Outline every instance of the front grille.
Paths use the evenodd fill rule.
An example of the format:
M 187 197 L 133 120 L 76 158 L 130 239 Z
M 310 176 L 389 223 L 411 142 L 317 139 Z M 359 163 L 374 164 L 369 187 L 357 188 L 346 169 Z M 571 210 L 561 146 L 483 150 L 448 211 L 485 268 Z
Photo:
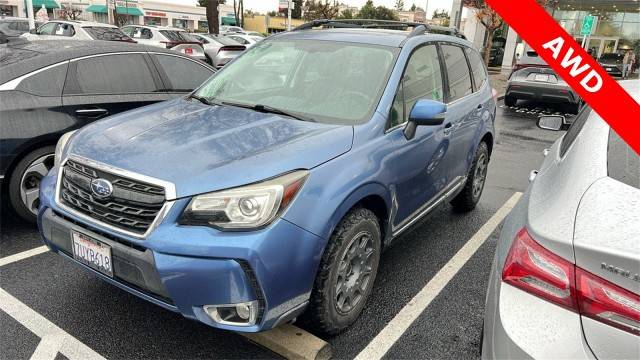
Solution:
M 124 177 L 82 164 L 76 161 L 68 160 L 63 168 L 61 181 L 60 200 L 63 204 L 83 214 L 121 229 L 138 234 L 144 234 L 149 228 L 157 216 L 165 201 L 165 189 L 159 186 Z M 94 196 L 91 189 L 91 181 L 98 178 L 108 180 L 113 186 L 112 195 L 104 199 Z

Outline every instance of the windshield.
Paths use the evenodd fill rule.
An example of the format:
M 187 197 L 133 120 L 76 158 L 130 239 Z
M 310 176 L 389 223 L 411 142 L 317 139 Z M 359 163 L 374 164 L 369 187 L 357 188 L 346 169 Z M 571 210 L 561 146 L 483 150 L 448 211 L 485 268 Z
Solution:
M 158 31 L 170 41 L 175 42 L 200 42 L 195 38 L 191 36 L 186 32 L 185 31 L 163 30 Z
M 228 102 L 249 105 L 261 105 L 275 108 L 319 122 L 337 124 L 355 124 L 367 121 L 375 109 L 394 64 L 398 49 L 394 48 L 374 45 L 310 40 L 286 41 L 263 41 L 220 71 L 199 89 L 195 95 L 213 102 Z

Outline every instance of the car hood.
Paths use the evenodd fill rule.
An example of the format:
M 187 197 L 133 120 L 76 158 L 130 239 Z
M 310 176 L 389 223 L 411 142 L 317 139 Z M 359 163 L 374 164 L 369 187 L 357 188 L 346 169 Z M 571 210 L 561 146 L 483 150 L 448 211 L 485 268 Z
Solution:
M 180 98 L 130 111 L 95 123 L 80 130 L 71 140 L 67 152 L 125 170 L 170 182 L 175 185 L 177 198 L 253 183 L 296 169 L 309 169 L 349 151 L 353 141 L 353 126 L 312 123 L 236 107 L 209 106 L 199 102 Z

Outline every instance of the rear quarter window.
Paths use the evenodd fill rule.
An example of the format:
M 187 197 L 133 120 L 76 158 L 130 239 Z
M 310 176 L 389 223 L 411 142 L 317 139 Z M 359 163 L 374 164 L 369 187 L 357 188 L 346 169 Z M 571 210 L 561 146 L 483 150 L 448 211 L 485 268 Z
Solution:
M 640 190 L 640 157 L 615 131 L 611 130 L 609 136 L 609 140 L 607 158 L 608 175 L 612 178 L 626 184 L 634 187 Z

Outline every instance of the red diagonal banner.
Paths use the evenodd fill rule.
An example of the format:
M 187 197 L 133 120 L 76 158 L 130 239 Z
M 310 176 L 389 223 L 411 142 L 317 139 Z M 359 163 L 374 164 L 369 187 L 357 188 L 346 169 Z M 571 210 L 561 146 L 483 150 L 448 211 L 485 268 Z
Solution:
M 502 16 L 505 21 L 578 93 L 636 152 L 640 154 L 640 105 L 614 80 L 605 71 L 552 17 L 534 0 L 486 0 L 489 5 Z

